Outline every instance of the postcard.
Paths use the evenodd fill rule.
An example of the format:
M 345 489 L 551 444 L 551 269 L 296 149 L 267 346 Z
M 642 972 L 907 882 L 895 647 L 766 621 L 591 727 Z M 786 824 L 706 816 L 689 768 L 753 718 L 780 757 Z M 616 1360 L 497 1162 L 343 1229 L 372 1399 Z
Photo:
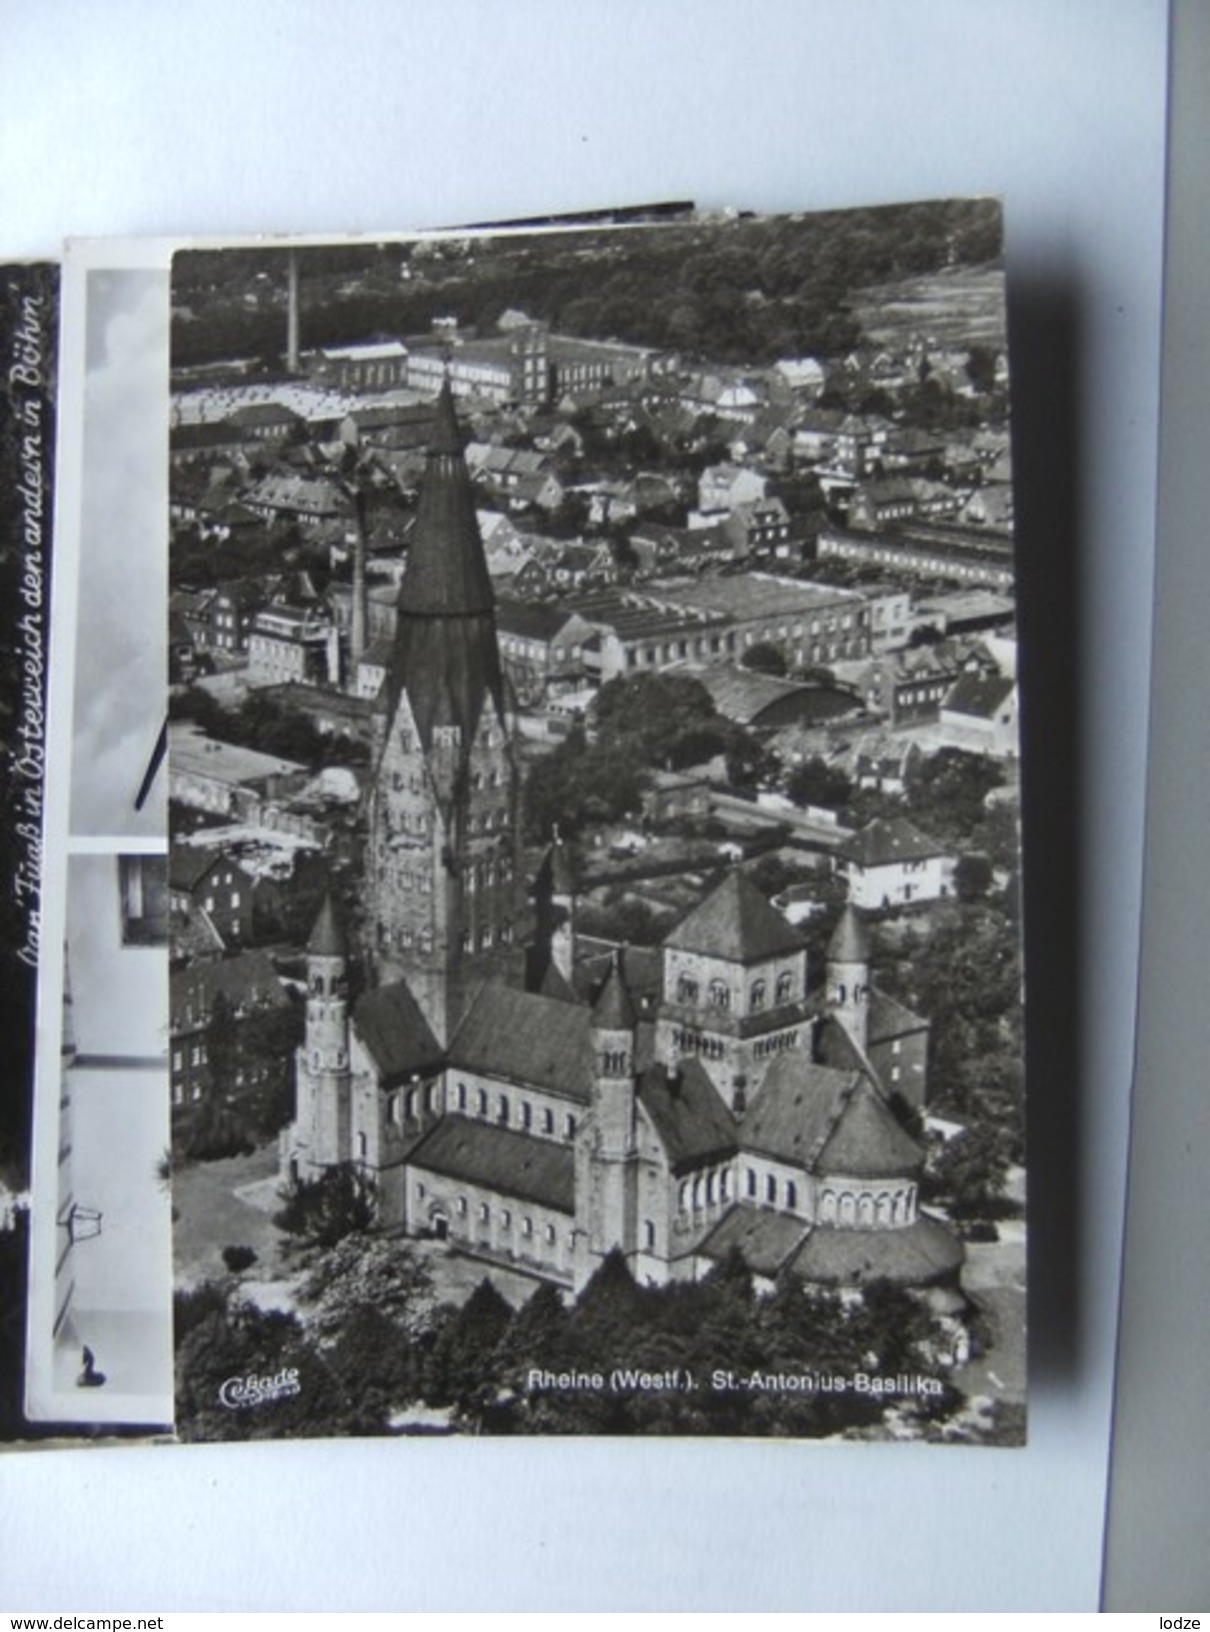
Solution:
M 176 1431 L 185 1440 L 357 1434 L 676 1434 L 1019 1445 L 1025 1437 L 1025 1192 L 1018 745 L 1011 452 L 1002 213 L 995 200 L 965 199 L 791 217 L 678 216 L 654 222 L 191 249 L 173 257 L 168 484 L 168 939 Z

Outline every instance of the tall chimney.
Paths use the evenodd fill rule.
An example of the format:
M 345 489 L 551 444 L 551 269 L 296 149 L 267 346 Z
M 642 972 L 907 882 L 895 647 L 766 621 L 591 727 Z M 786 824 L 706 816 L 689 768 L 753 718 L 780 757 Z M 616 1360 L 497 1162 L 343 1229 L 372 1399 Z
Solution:
M 366 563 L 366 507 L 364 494 L 358 484 L 354 497 L 355 514 L 354 523 L 352 571 L 352 593 L 349 660 L 349 689 L 356 689 L 358 665 L 366 647 L 367 609 Z
M 287 371 L 292 375 L 300 374 L 299 302 L 298 265 L 296 251 L 290 250 L 288 259 L 287 357 L 286 361 Z

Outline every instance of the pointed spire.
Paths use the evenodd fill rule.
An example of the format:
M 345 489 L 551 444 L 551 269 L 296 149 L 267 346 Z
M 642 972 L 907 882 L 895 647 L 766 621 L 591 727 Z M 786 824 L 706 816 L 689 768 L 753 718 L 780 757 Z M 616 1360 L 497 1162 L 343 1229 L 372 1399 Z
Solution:
M 597 1030 L 632 1031 L 636 1022 L 635 1010 L 622 972 L 620 952 L 615 951 L 609 972 L 593 1007 L 593 1025 Z
M 438 455 L 460 456 L 465 449 L 457 418 L 447 364 L 446 370 L 438 396 L 433 431 L 427 447 L 427 454 L 430 459 Z
M 340 916 L 330 889 L 326 894 L 307 946 L 308 953 L 315 956 L 343 958 L 347 956 L 347 942 Z
M 464 754 L 468 752 L 488 699 L 502 722 L 505 717 L 505 693 L 495 625 L 494 597 L 476 514 L 474 490 L 465 463 L 448 381 L 438 398 L 437 413 L 399 597 L 395 645 L 381 706 L 393 717 L 402 691 L 407 693 L 415 725 L 427 752 L 436 726 L 458 726 Z
M 463 444 L 448 380 L 442 386 L 427 451 L 416 516 L 398 603 L 401 614 L 444 617 L 491 612 L 495 604 L 478 524 L 474 491 L 463 455 Z
M 868 964 L 870 956 L 870 944 L 868 930 L 861 915 L 850 901 L 845 906 L 828 945 L 827 958 L 829 962 L 859 964 Z

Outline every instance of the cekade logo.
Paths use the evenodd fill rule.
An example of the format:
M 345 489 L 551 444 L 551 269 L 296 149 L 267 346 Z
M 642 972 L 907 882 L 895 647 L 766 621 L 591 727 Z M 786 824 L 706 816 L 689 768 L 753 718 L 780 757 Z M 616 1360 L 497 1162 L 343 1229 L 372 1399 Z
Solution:
M 268 1376 L 247 1375 L 228 1378 L 220 1385 L 219 1398 L 222 1405 L 229 1409 L 243 1409 L 263 1405 L 279 1399 L 299 1395 L 301 1391 L 298 1368 L 290 1367 Z

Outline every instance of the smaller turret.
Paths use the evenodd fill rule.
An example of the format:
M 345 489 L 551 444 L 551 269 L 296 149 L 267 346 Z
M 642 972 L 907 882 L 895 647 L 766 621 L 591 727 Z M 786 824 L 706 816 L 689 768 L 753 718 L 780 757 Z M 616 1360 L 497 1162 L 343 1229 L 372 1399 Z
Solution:
M 306 948 L 307 990 L 304 1042 L 298 1055 L 296 1119 L 283 1148 L 289 1148 L 293 1178 L 300 1169 L 332 1166 L 350 1160 L 350 1072 L 346 936 L 336 905 L 330 892 L 325 898 Z
M 856 907 L 851 902 L 845 906 L 828 946 L 826 982 L 829 1009 L 864 1054 L 868 1047 L 870 972 L 870 945 L 868 931 Z
M 583 1231 L 587 1251 L 586 1274 L 614 1247 L 620 1246 L 629 1258 L 636 1248 L 638 1171 L 635 1060 L 636 1015 L 617 953 L 592 1007 L 591 1032 L 595 1068 L 592 1111 L 577 1143 L 577 1223 Z

